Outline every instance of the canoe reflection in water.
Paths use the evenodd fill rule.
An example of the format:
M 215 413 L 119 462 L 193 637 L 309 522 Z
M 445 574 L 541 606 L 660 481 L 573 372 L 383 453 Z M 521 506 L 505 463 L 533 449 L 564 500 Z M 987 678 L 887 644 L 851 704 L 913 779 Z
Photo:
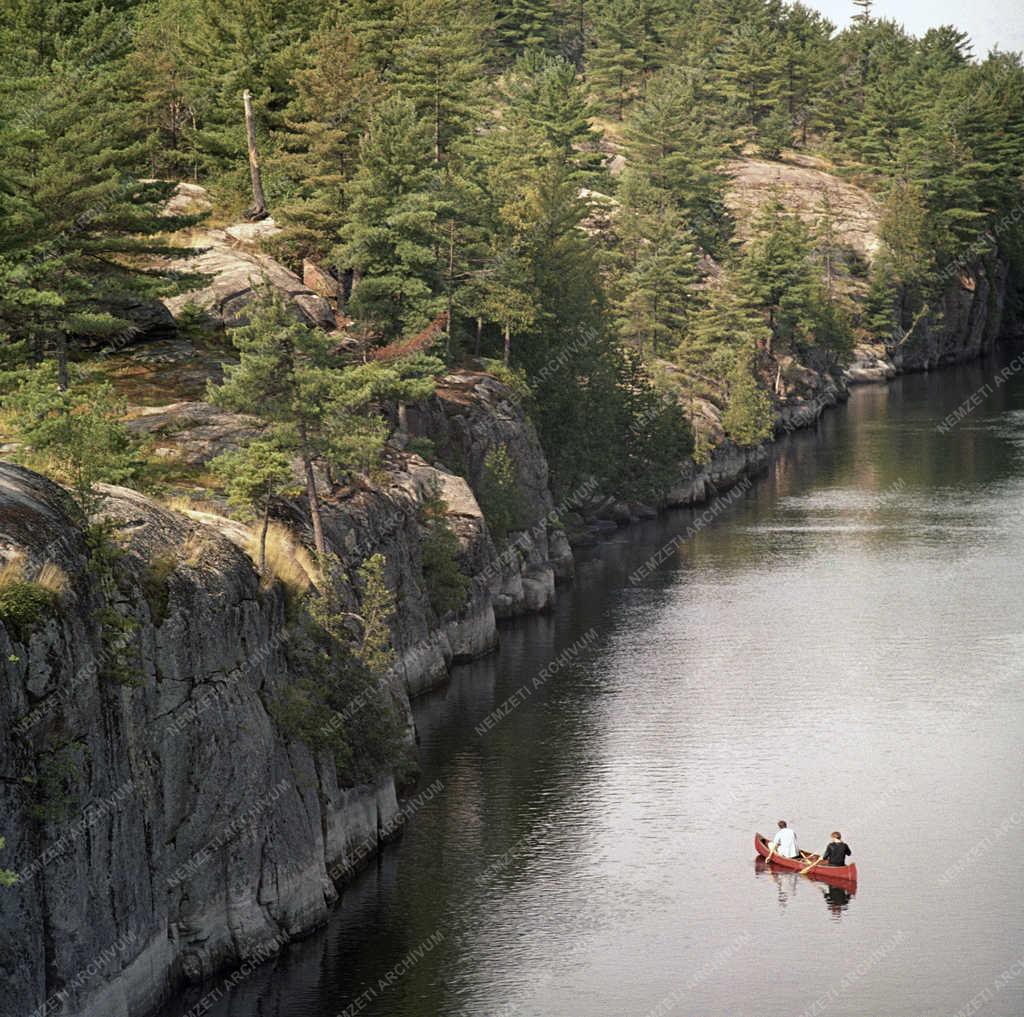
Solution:
M 814 888 L 821 891 L 826 904 L 833 918 L 839 920 L 855 895 L 855 887 L 850 885 L 830 884 L 820 879 L 812 880 L 802 877 L 799 872 L 780 868 L 759 857 L 754 862 L 755 872 L 758 877 L 769 876 L 776 886 L 780 908 L 785 908 L 795 897 L 799 889 L 805 886 Z

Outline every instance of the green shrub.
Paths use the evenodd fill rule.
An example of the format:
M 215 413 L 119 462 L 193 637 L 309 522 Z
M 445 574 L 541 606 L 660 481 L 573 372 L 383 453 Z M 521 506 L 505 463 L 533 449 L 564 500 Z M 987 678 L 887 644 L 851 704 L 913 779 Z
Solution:
M 527 512 L 519 487 L 514 465 L 505 446 L 499 446 L 488 452 L 484 462 L 479 485 L 479 502 L 493 537 L 499 543 L 503 543 L 510 531 L 520 529 L 527 525 Z
M 376 647 L 367 647 L 365 637 L 358 646 L 355 637 L 344 623 L 348 617 L 335 582 L 324 582 L 322 590 L 311 590 L 303 599 L 306 609 L 293 626 L 293 637 L 285 644 L 292 671 L 301 677 L 284 689 L 271 704 L 271 714 L 283 733 L 308 745 L 315 752 L 330 752 L 341 783 L 347 787 L 373 778 L 392 767 L 402 753 L 404 726 L 385 677 L 373 671 L 359 655 L 366 654 L 377 665 L 385 660 Z M 363 578 L 375 582 L 376 568 L 372 566 Z M 387 604 L 376 605 L 385 613 Z
M 752 359 L 748 357 L 739 357 L 729 383 L 729 402 L 722 419 L 722 425 L 729 437 L 740 446 L 756 446 L 772 436 L 774 428 L 774 417 L 771 399 L 759 384 L 752 371 Z
M 53 593 L 28 580 L 17 579 L 0 586 L 0 622 L 6 627 L 14 642 L 25 643 L 33 629 L 52 614 L 56 605 L 56 599 Z
M 83 757 L 87 751 L 86 744 L 78 740 L 64 738 L 38 758 L 35 780 L 31 780 L 31 800 L 29 811 L 33 817 L 43 821 L 58 822 L 64 819 L 72 799 L 72 792 L 83 768 Z
M 503 383 L 510 391 L 515 402 L 523 402 L 533 394 L 524 371 L 505 365 L 501 360 L 493 359 L 484 359 L 485 370 Z
M 430 603 L 437 616 L 441 618 L 462 607 L 465 602 L 468 578 L 459 565 L 458 556 L 460 548 L 458 537 L 452 529 L 445 515 L 446 507 L 442 499 L 435 497 L 425 502 L 420 511 L 420 519 L 426 528 L 421 543 L 421 565 Z
M 385 675 L 394 663 L 394 652 L 391 642 L 390 623 L 396 613 L 396 598 L 387 583 L 384 573 L 386 562 L 384 554 L 376 553 L 364 561 L 357 571 L 362 587 L 362 594 L 360 610 L 362 621 L 361 641 L 356 655 L 373 674 Z
M 159 627 L 167 618 L 170 599 L 170 579 L 177 567 L 177 559 L 173 553 L 168 552 L 156 556 L 143 570 L 141 581 L 143 593 L 148 603 L 153 624 Z
M 418 436 L 410 439 L 407 445 L 408 451 L 418 455 L 427 462 L 432 462 L 436 454 L 436 450 L 434 442 L 430 438 L 423 436 Z
M 122 685 L 136 686 L 142 684 L 137 660 L 131 651 L 139 624 L 135 618 L 119 611 L 114 605 L 123 598 L 120 586 L 122 549 L 115 538 L 112 525 L 108 520 L 88 526 L 85 535 L 88 558 L 87 570 L 94 577 L 102 596 L 102 605 L 95 613 L 95 620 L 100 625 L 102 645 L 101 676 Z
M 12 870 L 0 869 L 0 886 L 12 886 L 18 881 L 18 874 Z M 0 835 L 0 850 L 5 849 L 5 838 Z
M 108 382 L 97 383 L 76 378 L 73 386 L 65 390 L 58 388 L 55 364 L 45 363 L 22 371 L 19 385 L 4 399 L 4 408 L 15 436 L 22 446 L 17 455 L 25 465 L 42 470 L 70 487 L 80 508 L 87 516 L 94 511 L 102 499 L 93 489 L 98 482 L 125 483 L 132 479 L 138 468 L 137 443 L 122 421 L 126 405 Z

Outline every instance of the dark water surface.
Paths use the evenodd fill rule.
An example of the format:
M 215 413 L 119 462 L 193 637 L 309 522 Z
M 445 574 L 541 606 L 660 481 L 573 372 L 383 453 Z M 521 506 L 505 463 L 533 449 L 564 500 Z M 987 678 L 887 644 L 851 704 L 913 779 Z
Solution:
M 995 389 L 1000 361 L 855 390 L 847 407 L 828 413 L 817 430 L 781 442 L 769 474 L 641 582 L 629 582 L 634 570 L 695 519 L 687 511 L 623 531 L 585 558 L 554 614 L 506 627 L 499 656 L 459 669 L 448 686 L 416 703 L 425 787 L 439 780 L 444 789 L 415 813 L 403 839 L 349 887 L 329 926 L 257 972 L 210 1012 L 217 1017 L 326 1017 L 359 1013 L 373 1017 L 622 1017 L 753 1017 L 952 1017 L 959 1011 L 999 1017 L 1024 1013 L 1024 918 L 1019 867 L 1023 826 L 1024 372 Z M 853 896 L 795 875 L 757 871 L 752 844 L 754 830 L 771 831 L 780 816 L 791 821 L 804 847 L 820 850 L 835 827 L 851 845 L 861 878 Z M 945 434 L 936 423 L 986 383 L 992 390 L 977 409 Z M 474 728 L 525 683 L 532 692 L 482 736 Z M 566 665 L 535 689 L 532 680 L 560 653 Z

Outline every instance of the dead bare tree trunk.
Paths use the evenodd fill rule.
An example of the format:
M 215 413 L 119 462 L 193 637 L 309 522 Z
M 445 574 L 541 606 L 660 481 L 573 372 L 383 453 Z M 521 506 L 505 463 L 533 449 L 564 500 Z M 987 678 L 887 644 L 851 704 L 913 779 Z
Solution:
M 267 211 L 265 198 L 263 190 L 261 172 L 256 141 L 250 89 L 246 89 L 243 93 L 243 98 L 249 162 L 253 195 L 253 205 L 246 215 L 249 220 L 256 221 L 267 217 Z
M 511 339 L 511 328 L 509 323 L 504 324 L 504 338 L 503 361 L 504 366 L 508 367 L 510 363 Z

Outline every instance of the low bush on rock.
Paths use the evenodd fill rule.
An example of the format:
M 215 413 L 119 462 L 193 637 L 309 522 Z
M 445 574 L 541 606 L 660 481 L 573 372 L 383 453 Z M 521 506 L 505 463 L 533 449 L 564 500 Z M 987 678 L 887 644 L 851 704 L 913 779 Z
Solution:
M 66 585 L 66 576 L 57 566 L 49 564 L 44 566 L 34 581 L 26 578 L 23 562 L 15 559 L 0 569 L 0 623 L 6 627 L 14 641 L 25 643 L 34 628 L 55 612 L 60 594 Z
M 429 601 L 436 615 L 441 618 L 462 607 L 465 602 L 469 579 L 461 568 L 458 561 L 459 545 L 458 537 L 452 529 L 445 515 L 445 503 L 437 496 L 425 503 L 420 511 L 420 518 L 426 530 L 421 541 L 421 563 Z

